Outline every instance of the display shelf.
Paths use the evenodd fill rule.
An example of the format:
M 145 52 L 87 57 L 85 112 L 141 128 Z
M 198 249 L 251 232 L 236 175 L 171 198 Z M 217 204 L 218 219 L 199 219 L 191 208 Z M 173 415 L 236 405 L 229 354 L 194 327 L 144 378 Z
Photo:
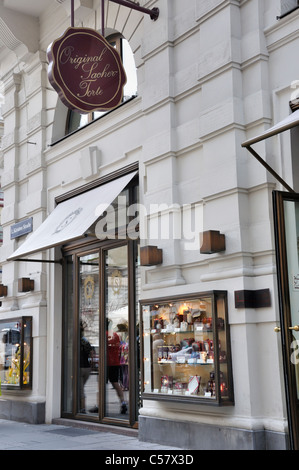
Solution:
M 230 353 L 229 329 L 227 321 L 227 311 L 226 292 L 213 291 L 208 293 L 183 298 L 179 297 L 141 302 L 142 327 L 143 379 L 143 396 L 160 399 L 170 399 L 179 397 L 185 400 L 197 398 L 215 402 L 219 404 L 226 403 L 233 403 L 233 394 Z

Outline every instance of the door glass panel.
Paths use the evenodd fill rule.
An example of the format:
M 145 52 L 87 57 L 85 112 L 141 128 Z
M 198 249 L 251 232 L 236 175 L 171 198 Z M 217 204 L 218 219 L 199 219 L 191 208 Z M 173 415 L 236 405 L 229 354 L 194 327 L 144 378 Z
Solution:
M 217 327 L 219 347 L 219 359 L 218 357 L 220 373 L 219 374 L 219 380 L 220 394 L 221 398 L 229 398 L 230 392 L 229 384 L 227 380 L 229 376 L 229 372 L 228 368 L 229 366 L 229 362 L 227 356 L 228 346 L 227 341 L 226 320 L 225 322 L 226 315 L 226 311 L 225 300 L 222 296 L 216 299 L 217 305 Z
M 298 248 L 299 238 L 299 202 L 291 201 L 284 201 L 285 227 L 288 273 L 290 302 L 291 318 L 291 323 L 290 328 L 299 325 L 299 252 Z M 299 332 L 292 330 L 292 335 L 293 341 L 291 345 L 292 349 L 291 354 L 291 361 L 295 367 L 295 371 L 297 392 L 297 399 L 299 399 L 299 359 L 298 361 L 299 353 L 298 349 L 299 341 Z
M 74 323 L 73 319 L 74 317 L 74 308 L 73 285 L 73 257 L 71 256 L 66 257 L 65 272 L 65 280 L 64 289 L 66 293 L 65 301 L 64 332 L 64 339 L 63 337 L 64 345 L 63 368 L 63 402 L 62 406 L 65 413 L 73 413 L 73 360 L 74 354 L 73 345 L 74 331 L 73 327 Z
M 136 422 L 140 405 L 140 331 L 139 304 L 140 282 L 138 247 L 125 244 L 114 248 L 101 250 L 82 256 L 65 256 L 64 280 L 65 298 L 63 333 L 64 354 L 63 359 L 63 389 L 62 414 L 67 416 L 83 415 L 87 418 L 102 420 L 108 418 Z M 131 354 L 135 361 L 129 363 L 129 309 L 131 317 L 130 330 L 134 339 Z M 135 262 L 128 268 L 128 258 Z M 132 277 L 132 284 L 129 290 L 129 281 Z M 129 294 L 132 290 L 132 297 L 129 302 Z M 136 286 L 136 292 L 132 285 Z
M 80 258 L 79 263 L 79 323 L 78 327 L 79 335 L 79 343 L 78 348 L 79 354 L 78 393 L 78 409 L 79 413 L 98 415 L 98 404 L 99 398 L 98 389 L 99 367 L 99 253 L 94 253 Z
M 128 306 L 128 260 L 127 245 L 107 250 L 105 256 L 105 314 L 106 336 L 106 348 L 105 371 L 106 384 L 105 403 L 105 416 L 121 419 L 128 419 L 129 407 L 129 355 Z
M 138 414 L 141 407 L 141 380 L 140 357 L 140 306 L 139 306 L 141 286 L 140 265 L 140 250 L 139 245 L 136 247 L 135 260 L 135 314 L 136 318 L 135 323 L 136 326 L 135 331 L 135 342 L 134 340 L 135 351 L 134 355 L 135 359 L 135 390 L 136 388 L 135 413 L 136 419 L 138 419 Z

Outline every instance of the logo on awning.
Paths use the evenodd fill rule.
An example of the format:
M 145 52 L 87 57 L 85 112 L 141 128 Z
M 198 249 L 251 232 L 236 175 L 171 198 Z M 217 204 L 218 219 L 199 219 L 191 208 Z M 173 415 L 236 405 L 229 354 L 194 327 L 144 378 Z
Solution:
M 65 229 L 81 212 L 83 209 L 84 208 L 79 208 L 73 211 L 64 218 L 56 228 L 53 234 L 58 233 Z

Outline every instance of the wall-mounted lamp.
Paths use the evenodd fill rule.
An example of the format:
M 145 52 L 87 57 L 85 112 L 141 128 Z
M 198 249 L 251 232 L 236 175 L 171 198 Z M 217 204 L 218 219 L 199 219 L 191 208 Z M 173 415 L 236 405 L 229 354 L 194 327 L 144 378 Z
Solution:
M 225 235 L 222 234 L 218 231 L 213 230 L 209 230 L 204 232 L 200 234 L 201 245 L 200 252 L 202 254 L 211 254 L 220 252 L 225 251 L 226 247 L 225 242 Z
M 18 292 L 26 292 L 33 291 L 34 289 L 34 280 L 32 280 L 29 278 L 19 278 L 18 281 Z
M 153 266 L 157 265 L 162 264 L 163 260 L 163 254 L 162 249 L 158 249 L 158 247 L 156 246 L 148 246 L 144 247 L 140 247 L 140 265 L 143 266 Z
M 7 296 L 7 286 L 6 286 L 2 284 L 0 284 L 0 297 L 4 297 Z

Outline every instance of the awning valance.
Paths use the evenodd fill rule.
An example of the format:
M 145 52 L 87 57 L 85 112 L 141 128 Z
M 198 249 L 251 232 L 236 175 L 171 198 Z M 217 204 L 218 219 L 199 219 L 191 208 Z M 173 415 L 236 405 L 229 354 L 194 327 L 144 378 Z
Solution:
M 62 245 L 66 243 L 83 237 L 97 220 L 105 211 L 129 183 L 138 172 L 133 172 L 116 179 L 83 193 L 59 203 L 47 218 L 25 241 L 7 260 L 9 261 L 17 260 L 53 247 Z
M 299 110 L 297 110 L 291 114 L 281 121 L 261 134 L 242 143 L 242 147 L 244 147 L 269 171 L 289 192 L 295 192 L 275 171 L 256 151 L 251 148 L 251 146 L 268 138 L 272 137 L 299 125 Z

